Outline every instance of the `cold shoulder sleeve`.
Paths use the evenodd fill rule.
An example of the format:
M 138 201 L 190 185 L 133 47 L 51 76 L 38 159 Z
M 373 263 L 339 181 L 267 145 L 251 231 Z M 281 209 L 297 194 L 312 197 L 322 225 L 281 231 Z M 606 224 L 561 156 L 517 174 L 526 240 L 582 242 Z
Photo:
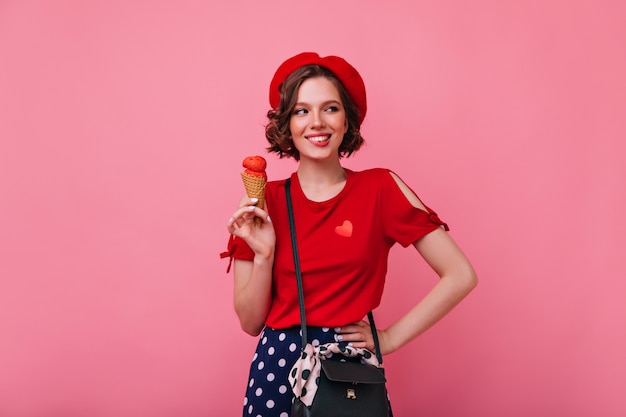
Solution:
M 449 230 L 448 225 L 440 219 L 436 213 L 422 202 L 426 208 L 425 210 L 415 207 L 406 197 L 392 176 L 390 170 L 383 170 L 380 181 L 379 199 L 384 235 L 391 243 L 398 242 L 404 247 L 409 246 L 422 237 L 431 232 L 439 227 L 443 226 L 445 230 Z

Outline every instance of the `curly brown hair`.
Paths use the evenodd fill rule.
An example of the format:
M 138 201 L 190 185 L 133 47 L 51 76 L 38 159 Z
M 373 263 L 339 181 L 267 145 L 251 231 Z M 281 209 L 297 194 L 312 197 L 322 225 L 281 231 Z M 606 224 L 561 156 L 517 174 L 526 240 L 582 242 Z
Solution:
M 301 158 L 299 152 L 293 144 L 289 127 L 291 117 L 296 105 L 298 91 L 302 83 L 309 78 L 324 77 L 330 80 L 336 87 L 345 110 L 348 123 L 348 129 L 344 136 L 338 151 L 340 157 L 348 157 L 363 145 L 364 140 L 360 133 L 359 110 L 340 80 L 327 68 L 317 65 L 306 65 L 297 69 L 288 76 L 280 87 L 280 102 L 277 108 L 269 110 L 267 114 L 269 122 L 265 127 L 267 139 L 270 145 L 267 150 L 278 154 L 279 158 L 292 157 L 297 161 Z

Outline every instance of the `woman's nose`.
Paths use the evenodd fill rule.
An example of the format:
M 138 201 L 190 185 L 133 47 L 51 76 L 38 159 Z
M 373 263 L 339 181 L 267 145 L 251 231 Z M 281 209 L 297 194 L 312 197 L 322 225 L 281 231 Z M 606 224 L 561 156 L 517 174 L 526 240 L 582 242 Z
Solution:
M 312 115 L 312 127 L 314 127 L 318 128 L 323 126 L 324 124 L 324 122 L 321 114 L 317 112 L 313 112 Z

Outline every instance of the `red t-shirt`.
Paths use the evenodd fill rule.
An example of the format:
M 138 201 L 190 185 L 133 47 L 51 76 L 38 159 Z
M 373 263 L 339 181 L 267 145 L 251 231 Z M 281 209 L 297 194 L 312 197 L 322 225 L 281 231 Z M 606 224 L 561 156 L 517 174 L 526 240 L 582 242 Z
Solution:
M 397 242 L 405 247 L 441 226 L 447 227 L 432 210 L 425 211 L 414 207 L 406 198 L 387 169 L 378 168 L 359 172 L 347 170 L 347 181 L 342 191 L 330 200 L 319 202 L 309 201 L 302 191 L 296 174 L 291 174 L 291 191 L 303 284 L 307 324 L 312 326 L 335 327 L 358 321 L 379 305 L 384 287 L 389 249 Z M 272 303 L 265 325 L 274 328 L 283 328 L 299 325 L 300 321 L 297 288 L 285 194 L 285 180 L 268 182 L 266 193 L 267 206 L 276 234 L 276 243 L 273 273 Z M 253 261 L 254 254 L 242 239 L 236 238 L 230 241 L 228 250 L 220 256 Z

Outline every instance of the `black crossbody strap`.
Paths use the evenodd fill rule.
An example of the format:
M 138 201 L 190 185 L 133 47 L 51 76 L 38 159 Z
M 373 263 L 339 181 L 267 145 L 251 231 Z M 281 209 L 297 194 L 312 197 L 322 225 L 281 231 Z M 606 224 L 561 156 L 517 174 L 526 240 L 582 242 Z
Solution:
M 301 325 L 301 330 L 302 342 L 301 349 L 303 350 L 307 343 L 306 317 L 305 313 L 303 287 L 300 268 L 299 253 L 297 245 L 295 226 L 290 189 L 290 178 L 287 178 L 285 185 L 285 189 L 286 195 L 291 238 L 293 256 L 294 260 L 297 283 L 299 301 Z
M 379 341 L 377 331 L 374 320 L 373 314 L 370 310 L 370 312 L 368 312 L 368 318 L 375 346 L 375 354 L 379 363 L 380 368 L 381 367 L 383 366 L 383 362 L 382 355 L 381 356 Z
M 307 343 L 306 317 L 305 312 L 303 287 L 300 266 L 299 254 L 297 244 L 294 218 L 290 188 L 291 179 L 287 177 L 285 184 L 285 189 L 289 221 L 293 256 L 297 283 L 301 323 L 302 345 L 301 349 L 303 350 Z M 368 318 L 375 345 L 375 353 L 381 367 L 383 363 L 381 352 L 380 351 L 379 340 L 372 312 L 368 312 Z

